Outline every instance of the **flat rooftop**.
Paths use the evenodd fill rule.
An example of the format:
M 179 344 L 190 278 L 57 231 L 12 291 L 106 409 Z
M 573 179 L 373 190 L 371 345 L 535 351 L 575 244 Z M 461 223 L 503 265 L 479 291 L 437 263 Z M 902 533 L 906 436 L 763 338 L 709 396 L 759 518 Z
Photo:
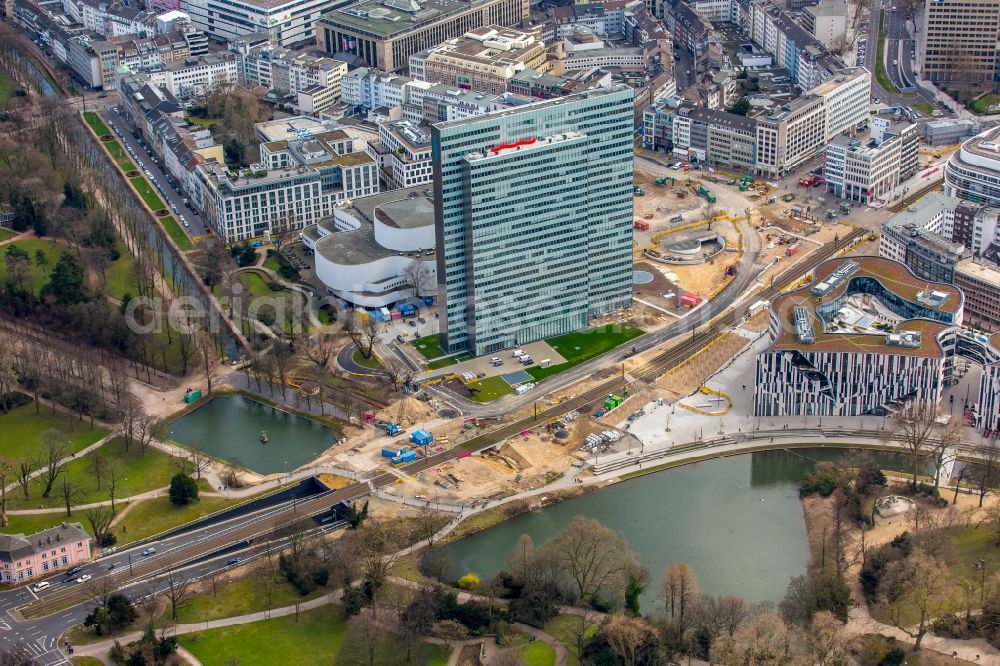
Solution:
M 823 319 L 816 311 L 820 306 L 834 302 L 844 295 L 851 280 L 861 277 L 876 278 L 887 291 L 913 303 L 917 303 L 917 295 L 922 292 L 939 292 L 947 296 L 937 311 L 955 315 L 962 306 L 962 293 L 952 285 L 921 280 L 904 265 L 885 258 L 864 256 L 829 260 L 819 265 L 814 272 L 814 279 L 804 288 L 775 297 L 770 306 L 779 324 L 779 333 L 770 347 L 771 351 L 790 350 L 816 352 L 852 353 L 856 352 L 936 357 L 943 353 L 935 337 L 954 324 L 918 318 L 906 319 L 897 326 L 894 333 L 915 332 L 920 334 L 919 346 L 888 345 L 884 334 L 826 332 Z M 858 268 L 823 296 L 817 296 L 812 293 L 812 288 L 832 275 L 836 269 L 854 261 Z M 796 330 L 794 313 L 795 307 L 803 307 L 812 326 L 815 342 L 808 344 L 799 342 Z M 884 302 L 883 309 L 892 310 Z
M 352 200 L 351 206 L 343 210 L 357 218 L 362 223 L 358 229 L 347 231 L 337 230 L 333 218 L 325 219 L 304 229 L 303 234 L 315 242 L 316 252 L 333 262 L 349 265 L 363 265 L 382 258 L 401 255 L 400 252 L 383 247 L 375 240 L 373 220 L 377 219 L 389 226 L 402 229 L 414 229 L 434 224 L 433 203 L 424 192 L 431 187 L 426 185 L 390 191 Z M 435 261 L 434 248 L 427 248 L 416 258 L 425 261 Z M 319 227 L 332 233 L 321 238 Z
M 481 7 L 484 3 L 480 0 L 476 2 L 469 0 L 361 0 L 326 13 L 322 17 L 322 21 L 383 38 L 411 31 L 427 23 L 439 20 L 444 17 Z
M 961 149 L 953 154 L 951 159 L 955 159 L 962 160 L 962 153 L 968 153 L 974 156 L 993 161 L 1000 161 L 1000 128 L 994 128 L 969 139 L 962 144 Z M 1000 168 L 995 165 L 994 168 Z
M 318 135 L 339 129 L 335 123 L 330 122 L 325 123 L 316 118 L 308 116 L 295 116 L 262 122 L 255 125 L 255 129 L 265 143 L 298 138 L 297 132 L 307 132 Z
M 1000 288 L 1000 270 L 996 267 L 984 264 L 970 259 L 959 263 L 956 267 L 956 272 L 966 275 L 981 282 L 988 284 L 994 287 Z

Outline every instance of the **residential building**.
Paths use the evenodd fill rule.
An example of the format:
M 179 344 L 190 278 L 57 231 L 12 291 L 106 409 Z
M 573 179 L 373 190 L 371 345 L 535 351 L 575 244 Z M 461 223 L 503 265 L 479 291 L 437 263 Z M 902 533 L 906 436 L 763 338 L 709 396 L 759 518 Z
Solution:
M 592 319 L 631 304 L 633 90 L 622 86 L 612 89 L 595 89 L 563 98 L 532 103 L 498 113 L 433 125 L 434 187 L 439 293 L 445 307 L 439 309 L 443 347 L 452 352 L 466 350 L 478 355 L 585 328 Z
M 923 3 L 923 27 L 918 41 L 917 70 L 924 79 L 939 85 L 947 84 L 973 86 L 975 90 L 992 89 L 996 86 L 997 72 L 997 60 L 1000 55 L 997 36 L 1000 32 L 1000 4 L 994 0 L 934 0 Z
M 547 54 L 545 45 L 535 34 L 498 26 L 485 26 L 466 32 L 463 36 L 449 40 L 436 47 L 410 56 L 410 71 L 417 80 L 445 84 L 463 89 L 499 95 L 505 93 L 508 81 L 521 70 L 528 68 L 545 71 Z
M 848 4 L 843 0 L 824 0 L 818 4 L 805 7 L 802 12 L 803 20 L 803 26 L 828 49 L 838 50 L 846 46 L 847 30 Z
M 902 264 L 877 257 L 851 257 L 828 260 L 815 268 L 810 285 L 775 297 L 770 304 L 769 347 L 757 356 L 753 414 L 760 416 L 852 416 L 892 414 L 911 400 L 937 403 L 951 376 L 952 361 L 962 320 L 963 294 L 952 285 L 921 280 Z
M 906 121 L 894 123 L 883 117 L 872 117 L 870 123 L 870 136 L 864 137 L 836 136 L 826 148 L 824 175 L 827 189 L 838 197 L 864 204 L 869 204 L 886 198 L 888 194 L 919 169 L 918 127 Z
M 306 49 L 293 50 L 274 45 L 265 34 L 247 35 L 229 43 L 229 49 L 236 59 L 239 80 L 246 85 L 260 85 L 270 89 L 271 98 L 278 102 L 287 104 L 306 114 L 316 115 L 329 109 L 341 100 L 341 80 L 348 70 L 346 63 Z
M 384 308 L 419 297 L 431 297 L 437 286 L 434 221 L 434 206 L 428 197 L 426 187 L 416 187 L 356 198 L 336 204 L 330 216 L 304 228 L 300 234 L 305 250 L 315 255 L 316 276 L 328 293 L 358 308 Z
M 432 182 L 433 174 L 430 134 L 430 128 L 425 124 L 415 124 L 407 120 L 398 120 L 379 124 L 379 141 L 368 145 L 368 151 L 381 167 L 384 179 L 389 185 L 390 189 L 406 188 Z
M 459 37 L 469 31 L 484 26 L 513 26 L 530 17 L 529 0 L 357 0 L 346 5 L 329 11 L 320 18 L 321 34 L 319 43 L 328 54 L 347 53 L 358 56 L 365 65 L 390 72 L 406 68 L 411 55 L 438 45 L 447 40 Z
M 812 89 L 844 68 L 844 63 L 840 58 L 830 53 L 822 42 L 800 25 L 785 11 L 769 0 L 749 0 L 746 15 L 740 18 L 751 39 L 775 58 L 775 65 L 786 70 L 791 78 L 804 90 Z
M 303 116 L 295 116 L 257 124 L 256 129 L 262 141 L 260 163 L 238 173 L 230 171 L 221 163 L 211 162 L 197 165 L 195 175 L 197 182 L 190 192 L 197 206 L 204 211 L 208 222 L 218 235 L 228 243 L 262 236 L 280 221 L 294 228 L 302 228 L 332 215 L 336 202 L 379 193 L 377 164 L 367 153 L 356 149 L 352 138 L 333 123 Z
M 268 34 L 274 44 L 283 47 L 295 47 L 314 43 L 318 37 L 317 24 L 322 12 L 330 7 L 328 0 L 181 0 L 182 9 L 189 14 L 194 25 L 218 42 L 222 43 L 244 35 L 261 32 Z
M 21 534 L 0 534 L 0 580 L 4 583 L 16 583 L 20 581 L 43 577 L 54 571 L 82 564 L 91 559 L 90 538 L 80 523 L 62 523 L 61 525 L 43 530 L 28 536 Z
M 968 200 L 974 203 L 1000 207 L 1000 128 L 993 128 L 965 141 L 949 158 L 944 169 L 944 188 L 946 194 Z

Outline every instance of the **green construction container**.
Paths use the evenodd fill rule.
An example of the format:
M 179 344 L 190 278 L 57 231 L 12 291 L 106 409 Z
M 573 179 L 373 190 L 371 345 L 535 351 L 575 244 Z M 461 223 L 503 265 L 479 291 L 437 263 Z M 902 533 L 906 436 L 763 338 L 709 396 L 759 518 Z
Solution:
M 200 389 L 196 389 L 187 392 L 183 399 L 184 403 L 190 404 L 198 400 L 202 397 L 202 393 Z

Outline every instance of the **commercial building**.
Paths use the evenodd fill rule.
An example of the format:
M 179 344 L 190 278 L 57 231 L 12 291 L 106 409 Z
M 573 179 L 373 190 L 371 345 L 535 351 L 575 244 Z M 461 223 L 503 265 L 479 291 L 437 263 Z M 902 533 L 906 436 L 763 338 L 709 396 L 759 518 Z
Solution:
M 872 117 L 870 123 L 871 131 L 868 137 L 855 138 L 847 136 L 838 136 L 827 146 L 824 172 L 827 190 L 839 197 L 865 204 L 870 204 L 885 197 L 902 182 L 914 174 L 919 167 L 918 129 L 916 125 L 905 121 L 894 123 L 886 118 Z
M 902 264 L 877 257 L 849 257 L 826 261 L 815 268 L 811 284 L 801 289 L 775 297 L 770 303 L 770 346 L 757 357 L 754 408 L 757 416 L 845 416 L 892 414 L 910 401 L 937 403 L 951 376 L 952 360 L 962 319 L 963 295 L 955 286 L 921 280 Z
M 275 101 L 287 104 L 305 114 L 317 115 L 329 109 L 341 100 L 341 80 L 349 71 L 346 63 L 321 54 L 313 53 L 306 49 L 294 50 L 272 45 L 267 36 L 260 33 L 238 39 L 230 43 L 229 48 L 235 54 L 240 81 L 245 84 L 256 84 L 268 88 Z
M 965 294 L 964 320 L 968 325 L 978 329 L 992 332 L 1000 331 L 1000 269 L 997 265 L 968 257 L 957 265 L 954 272 L 954 284 Z
M 1000 207 L 1000 128 L 993 128 L 965 141 L 958 150 L 953 153 L 946 164 L 944 172 L 944 186 L 946 194 L 977 203 Z
M 11 583 L 47 576 L 50 572 L 84 563 L 91 559 L 90 538 L 80 523 L 61 523 L 63 524 L 26 536 L 22 534 L 0 534 L 0 582 Z
M 147 75 L 154 84 L 165 88 L 177 97 L 196 97 L 204 94 L 219 84 L 238 81 L 238 68 L 235 54 L 222 52 L 209 54 L 165 63 L 161 69 L 150 70 Z
M 318 36 L 317 25 L 321 12 L 329 8 L 328 0 L 181 0 L 182 9 L 189 14 L 193 23 L 216 41 L 223 42 L 245 35 L 260 32 L 266 33 L 275 45 L 286 47 L 300 46 L 314 43 Z
M 527 68 L 545 71 L 547 54 L 545 45 L 535 34 L 498 26 L 485 26 L 466 32 L 463 36 L 449 40 L 436 47 L 410 56 L 409 62 L 411 74 L 418 80 L 455 86 L 462 89 L 499 95 L 506 91 L 507 84 L 518 72 Z
M 623 86 L 613 89 L 596 89 L 559 99 L 533 103 L 489 115 L 433 125 L 432 143 L 435 156 L 434 199 L 437 237 L 439 294 L 446 307 L 440 309 L 442 346 L 451 352 L 466 350 L 478 355 L 585 328 L 593 318 L 629 306 L 631 298 L 633 90 Z
M 319 22 L 321 33 L 320 44 L 328 54 L 347 53 L 356 56 L 367 66 L 386 71 L 395 71 L 407 67 L 409 56 L 483 26 L 513 26 L 530 17 L 529 0 L 358 0 L 323 15 Z
M 196 205 L 205 212 L 207 220 L 221 238 L 231 242 L 262 236 L 278 224 L 294 229 L 304 227 L 332 215 L 336 202 L 379 193 L 377 164 L 367 153 L 355 149 L 354 140 L 334 123 L 301 116 L 296 116 L 257 124 L 257 132 L 263 142 L 260 147 L 261 161 L 250 169 L 234 173 L 218 162 L 199 164 L 195 169 L 196 182 L 190 192 Z
M 663 98 L 643 111 L 643 147 L 671 151 L 678 156 L 749 171 L 767 177 L 781 177 L 804 162 L 819 155 L 832 140 L 844 133 L 851 134 L 870 118 L 867 110 L 871 74 L 862 68 L 854 68 L 837 74 L 793 102 L 756 116 L 742 116 L 724 111 L 704 109 L 698 112 L 693 104 Z M 711 133 L 717 137 L 715 141 L 708 141 Z
M 803 9 L 803 26 L 828 49 L 838 50 L 846 45 L 847 30 L 848 4 L 842 0 L 825 0 L 816 5 L 808 6 Z
M 951 145 L 981 133 L 981 126 L 978 120 L 974 118 L 949 118 L 928 121 L 924 126 L 924 140 L 927 145 Z
M 923 78 L 936 84 L 973 85 L 977 91 L 994 88 L 996 84 L 998 49 L 997 37 L 1000 32 L 1000 4 L 994 0 L 934 0 L 923 3 L 923 28 L 918 41 L 918 70 Z
M 411 187 L 432 182 L 433 176 L 430 129 L 427 125 L 418 125 L 406 120 L 399 120 L 379 124 L 379 141 L 368 145 L 368 151 L 378 162 L 382 170 L 383 177 L 391 189 Z
M 381 308 L 418 297 L 431 296 L 437 291 L 434 220 L 434 208 L 425 187 L 396 190 L 342 202 L 335 206 L 331 216 L 303 229 L 301 236 L 305 249 L 314 254 L 316 275 L 329 294 L 359 308 Z

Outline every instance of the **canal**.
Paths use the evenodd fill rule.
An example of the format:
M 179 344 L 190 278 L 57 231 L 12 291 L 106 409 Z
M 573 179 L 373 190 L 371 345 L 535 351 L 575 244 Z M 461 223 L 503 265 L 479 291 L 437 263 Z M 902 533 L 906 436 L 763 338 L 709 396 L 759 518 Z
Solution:
M 309 419 L 292 414 L 240 395 L 214 398 L 199 408 L 172 421 L 169 425 L 169 435 L 171 439 L 190 448 L 198 449 L 215 457 L 231 461 L 249 470 L 263 475 L 288 472 L 312 460 L 335 443 L 338 434 L 333 429 Z M 267 433 L 267 443 L 260 442 L 263 431 Z
M 641 599 L 642 608 L 648 611 L 659 605 L 658 591 L 664 568 L 671 563 L 686 562 L 695 569 L 703 593 L 738 595 L 750 602 L 781 600 L 791 577 L 805 573 L 808 557 L 805 525 L 796 482 L 820 460 L 835 460 L 846 451 L 826 448 L 770 451 L 699 462 L 626 481 L 518 517 L 442 547 L 451 561 L 450 575 L 453 579 L 472 571 L 485 578 L 506 567 L 517 538 L 527 532 L 538 547 L 578 515 L 594 518 L 624 533 L 630 545 L 650 574 L 650 584 Z M 903 457 L 882 453 L 876 457 L 885 468 L 907 469 Z

